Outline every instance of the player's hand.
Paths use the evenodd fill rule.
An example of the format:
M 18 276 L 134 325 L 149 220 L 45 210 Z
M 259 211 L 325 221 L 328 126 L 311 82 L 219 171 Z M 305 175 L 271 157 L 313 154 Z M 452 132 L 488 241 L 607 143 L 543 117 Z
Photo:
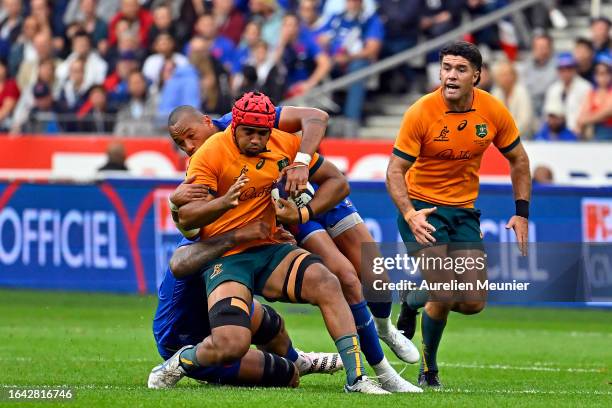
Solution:
M 286 178 L 285 189 L 290 195 L 294 197 L 300 192 L 306 190 L 309 176 L 309 169 L 307 165 L 303 163 L 295 162 L 294 163 L 284 168 L 282 172 L 281 177 L 284 175 Z
M 200 184 L 192 184 L 195 179 L 195 176 L 190 176 L 181 183 L 170 196 L 170 201 L 178 207 L 180 207 L 192 201 L 201 200 L 206 200 L 210 198 L 210 195 L 208 187 Z
M 427 221 L 427 216 L 438 210 L 436 206 L 431 208 L 427 208 L 416 211 L 417 210 L 408 211 L 404 216 L 404 218 L 414 235 L 418 244 L 430 246 L 437 241 L 431 234 L 437 230 Z
M 236 230 L 235 238 L 237 243 L 244 243 L 257 240 L 262 240 L 270 237 L 271 232 L 271 228 L 269 224 L 261 220 L 256 220 L 249 223 L 245 226 Z
M 276 213 L 276 217 L 279 223 L 287 225 L 293 225 L 299 223 L 299 212 L 297 206 L 294 202 L 280 198 L 277 200 L 272 199 Z
M 521 253 L 524 257 L 528 255 L 528 219 L 517 215 L 513 215 L 505 227 L 508 229 L 513 229 L 516 235 L 517 242 Z
M 281 226 L 279 226 L 272 236 L 273 240 L 280 243 L 285 243 L 294 245 L 298 245 L 294 237 L 290 232 L 286 230 Z
M 239 203 L 239 197 L 241 193 L 241 189 L 247 184 L 249 180 L 247 176 L 242 173 L 235 182 L 229 189 L 225 195 L 221 197 L 223 204 L 224 208 L 231 209 L 237 207 Z

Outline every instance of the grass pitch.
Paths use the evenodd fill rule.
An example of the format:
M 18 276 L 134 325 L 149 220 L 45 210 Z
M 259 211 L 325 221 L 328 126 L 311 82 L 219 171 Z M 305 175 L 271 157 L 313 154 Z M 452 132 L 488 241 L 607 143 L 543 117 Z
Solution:
M 612 406 L 612 311 L 490 307 L 477 316 L 451 315 L 439 353 L 441 377 L 446 389 L 438 392 L 429 391 L 419 395 L 366 396 L 342 394 L 343 374 L 303 377 L 299 389 L 247 389 L 201 385 L 191 380 L 182 380 L 176 389 L 157 391 L 145 388 L 149 370 L 160 362 L 151 333 L 151 323 L 157 300 L 151 297 L 0 290 L 0 394 L 5 396 L 9 387 L 64 386 L 73 388 L 76 397 L 64 406 L 158 407 L 181 406 L 216 407 L 340 407 L 349 405 L 406 407 L 427 406 L 530 406 Z M 295 345 L 305 350 L 334 350 L 333 343 L 327 335 L 317 310 L 308 306 L 289 306 L 274 304 L 284 317 Z M 414 383 L 418 367 L 401 364 L 386 348 L 385 353 L 406 378 Z M 5 399 L 0 405 L 17 406 L 24 403 L 9 402 Z

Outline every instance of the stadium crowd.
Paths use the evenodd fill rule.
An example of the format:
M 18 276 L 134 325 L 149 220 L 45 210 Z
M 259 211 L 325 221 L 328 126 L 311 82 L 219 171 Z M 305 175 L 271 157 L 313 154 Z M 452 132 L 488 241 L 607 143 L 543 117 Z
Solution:
M 275 102 L 307 92 L 329 78 L 337 78 L 460 26 L 462 19 L 477 17 L 507 4 L 506 0 L 460 0 L 438 1 L 416 0 L 147 0 L 3 0 L 0 15 L 0 131 L 14 133 L 113 133 L 126 136 L 158 134 L 172 108 L 186 103 L 213 115 L 227 112 L 236 96 L 255 88 L 265 92 Z M 558 50 L 545 30 L 534 34 L 530 50 L 519 52 L 517 44 L 504 40 L 513 24 L 508 20 L 470 35 L 470 40 L 499 52 L 506 57 L 486 66 L 480 86 L 504 101 L 514 116 L 523 136 L 543 140 L 612 140 L 612 66 L 610 20 L 600 17 L 591 21 L 590 38 L 577 38 L 574 50 Z M 367 90 L 364 80 L 350 86 L 341 100 L 339 115 L 360 124 Z M 401 83 L 382 81 L 382 92 L 428 91 L 436 82 L 420 87 L 413 68 L 405 66 L 396 71 Z M 530 11 L 532 26 L 545 28 L 551 22 L 559 28 L 568 22 L 550 0 Z M 438 54 L 431 52 L 426 61 L 435 62 Z

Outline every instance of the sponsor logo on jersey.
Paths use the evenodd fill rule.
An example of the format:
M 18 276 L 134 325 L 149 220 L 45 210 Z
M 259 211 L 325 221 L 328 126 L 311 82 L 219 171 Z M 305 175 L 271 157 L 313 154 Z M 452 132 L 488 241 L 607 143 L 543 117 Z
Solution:
M 435 158 L 446 160 L 467 160 L 472 158 L 472 152 L 468 150 L 461 150 L 456 152 L 452 149 L 445 149 L 436 154 Z
M 239 198 L 240 201 L 244 201 L 265 196 L 266 195 L 270 195 L 274 186 L 274 182 L 269 185 L 258 189 L 254 187 L 250 187 L 243 190 L 240 195 Z
M 449 141 L 448 133 L 449 135 L 450 131 L 447 129 L 449 128 L 445 125 L 443 129 L 441 130 L 440 135 L 433 139 L 433 140 L 437 142 L 444 142 Z
M 487 125 L 485 124 L 478 124 L 474 127 L 476 127 L 476 136 L 482 138 L 488 135 Z
M 210 276 L 209 279 L 211 280 L 215 278 L 216 276 L 220 275 L 223 271 L 222 266 L 224 265 L 220 264 L 215 264 L 213 267 L 213 272 Z
M 462 120 L 458 126 L 457 125 L 457 130 L 461 131 L 465 129 L 467 125 L 468 121 L 467 120 L 463 120 L 463 122 Z

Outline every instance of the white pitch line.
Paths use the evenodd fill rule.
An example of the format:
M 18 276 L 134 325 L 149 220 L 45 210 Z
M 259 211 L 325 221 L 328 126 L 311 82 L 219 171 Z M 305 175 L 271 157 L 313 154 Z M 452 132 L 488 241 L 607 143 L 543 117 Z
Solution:
M 557 372 L 588 373 L 601 373 L 607 371 L 607 368 L 603 367 L 599 368 L 578 368 L 570 367 L 566 368 L 535 365 L 536 366 L 518 366 L 494 364 L 490 365 L 485 364 L 467 363 L 443 363 L 438 363 L 439 366 L 456 368 L 477 369 L 511 370 L 526 371 Z M 406 364 L 406 363 L 395 361 L 391 363 L 394 365 L 402 366 Z

